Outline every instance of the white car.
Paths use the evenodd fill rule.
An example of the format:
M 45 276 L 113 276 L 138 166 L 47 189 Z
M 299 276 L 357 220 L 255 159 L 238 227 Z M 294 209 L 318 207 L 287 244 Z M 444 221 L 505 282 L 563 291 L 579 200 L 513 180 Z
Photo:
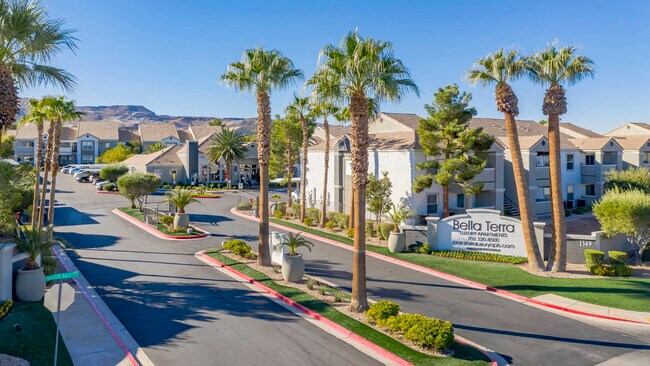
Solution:
M 106 181 L 100 181 L 102 182 L 97 182 L 95 185 L 98 190 L 102 190 L 103 186 L 107 184 L 115 184 L 114 182 Z

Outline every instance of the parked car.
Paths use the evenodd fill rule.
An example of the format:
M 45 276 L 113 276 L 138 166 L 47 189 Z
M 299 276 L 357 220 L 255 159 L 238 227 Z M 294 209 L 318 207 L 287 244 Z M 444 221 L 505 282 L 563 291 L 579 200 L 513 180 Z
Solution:
M 92 178 L 93 174 L 93 172 L 82 172 L 75 175 L 75 180 L 78 182 L 90 182 Z
M 116 184 L 113 182 L 107 181 L 104 181 L 100 182 L 95 184 L 95 185 L 98 190 L 102 190 L 103 186 L 107 184 Z
M 103 182 L 105 180 L 103 179 L 98 175 L 94 175 L 92 181 L 93 184 L 95 184 L 99 182 Z
M 77 168 L 77 165 L 68 165 L 62 169 L 62 173 L 66 174 L 70 174 L 73 169 Z
M 72 166 L 73 168 L 73 165 L 66 165 L 62 167 L 61 166 L 60 170 L 62 173 L 66 173 L 64 172 L 67 168 L 68 171 Z

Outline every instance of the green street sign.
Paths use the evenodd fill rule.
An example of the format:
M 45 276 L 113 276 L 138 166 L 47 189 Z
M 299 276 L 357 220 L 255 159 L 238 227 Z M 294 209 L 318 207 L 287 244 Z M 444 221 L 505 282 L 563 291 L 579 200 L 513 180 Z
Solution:
M 58 273 L 46 276 L 45 279 L 46 282 L 50 281 L 59 280 L 70 279 L 75 278 L 80 276 L 80 272 L 79 271 L 75 271 L 73 272 L 68 272 Z

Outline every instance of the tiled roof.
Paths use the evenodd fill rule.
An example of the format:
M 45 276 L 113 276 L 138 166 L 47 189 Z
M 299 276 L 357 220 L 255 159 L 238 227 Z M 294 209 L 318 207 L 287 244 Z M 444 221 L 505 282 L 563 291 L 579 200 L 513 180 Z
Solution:
M 182 142 L 189 141 L 193 141 L 194 139 L 193 135 L 192 134 L 189 130 L 177 130 L 177 131 L 179 138 Z
M 642 127 L 646 129 L 650 130 L 650 125 L 649 123 L 637 122 L 630 122 L 630 124 L 633 124 L 637 126 Z
M 177 153 L 183 146 L 174 145 L 162 150 L 149 154 L 137 154 L 130 157 L 121 163 L 127 165 L 143 165 L 147 166 L 166 165 L 182 165 L 181 161 L 177 154 Z
M 579 138 L 596 138 L 604 136 L 593 131 L 576 125 L 572 123 L 563 122 L 560 123 L 560 127 L 561 133 L 563 129 L 569 130 L 568 134 L 574 137 Z
M 81 121 L 78 125 L 78 136 L 82 136 L 88 134 L 92 135 L 100 140 L 119 140 L 119 135 L 118 122 L 105 122 Z
M 504 119 L 482 118 L 474 118 L 469 121 L 470 128 L 481 128 L 489 134 L 498 138 L 505 147 L 509 146 L 507 138 L 507 133 Z M 547 126 L 531 120 L 517 120 L 516 123 L 521 148 L 526 148 L 525 145 L 534 146 L 535 140 L 532 145 L 530 139 L 526 139 L 526 144 L 521 141 L 526 136 L 548 136 L 548 130 Z M 576 149 L 576 146 L 570 141 L 572 137 L 561 133 L 560 138 L 560 144 L 562 149 Z
M 650 136 L 629 136 L 627 137 L 615 137 L 615 140 L 622 146 L 624 150 L 640 150 L 646 146 L 650 150 Z
M 383 115 L 387 116 L 396 121 L 410 128 L 410 129 L 417 130 L 419 123 L 420 118 L 417 114 L 403 113 L 389 113 L 381 112 L 379 116 Z
M 140 135 L 139 135 L 137 130 L 125 129 L 121 128 L 118 130 L 119 134 L 119 140 L 123 142 L 133 141 L 138 140 L 139 142 L 140 138 Z
M 582 150 L 599 150 L 605 147 L 610 141 L 615 140 L 611 137 L 602 137 L 598 138 L 589 138 L 575 139 L 571 139 L 571 142 L 577 147 Z
M 190 131 L 193 136 L 194 140 L 200 140 L 205 137 L 222 131 L 222 127 L 218 126 L 202 125 L 191 125 L 188 130 Z
M 331 125 L 330 123 L 329 129 L 330 135 L 335 138 L 338 138 L 346 134 L 350 134 L 351 132 L 351 127 L 347 126 L 337 125 Z
M 66 141 L 72 141 L 77 139 L 77 129 L 73 126 L 63 126 L 61 133 L 61 140 Z
M 180 140 L 180 137 L 177 131 L 176 125 L 173 123 L 141 123 L 139 126 L 140 133 L 143 142 L 155 142 L 160 141 L 168 137 L 174 137 Z
M 20 126 L 16 132 L 15 137 L 16 139 L 31 140 L 36 139 L 38 135 L 37 128 L 36 124 L 32 123 Z M 77 140 L 77 126 L 66 126 L 64 125 L 62 129 L 61 139 L 66 141 Z M 49 129 L 49 122 L 45 121 L 43 124 L 43 134 L 46 136 Z
M 524 150 L 528 150 L 533 147 L 541 140 L 547 138 L 543 135 L 532 135 L 528 136 L 519 136 L 519 141 L 520 149 Z M 495 140 L 499 141 L 502 146 L 509 148 L 509 141 L 507 136 L 496 136 Z
M 416 144 L 415 134 L 413 132 L 404 131 L 400 132 L 387 132 L 383 133 L 369 134 L 369 138 L 368 149 L 371 150 L 375 149 L 384 150 L 400 150 L 404 149 L 408 150 L 414 148 Z M 317 139 L 315 145 L 309 147 L 310 150 L 325 150 L 325 144 L 324 140 Z M 330 149 L 337 144 L 337 143 L 343 136 L 330 140 Z

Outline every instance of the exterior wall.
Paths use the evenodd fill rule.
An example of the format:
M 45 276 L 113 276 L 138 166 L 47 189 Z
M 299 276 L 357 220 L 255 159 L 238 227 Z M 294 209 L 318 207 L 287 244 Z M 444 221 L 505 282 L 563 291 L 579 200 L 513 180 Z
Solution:
M 95 137 L 89 134 L 86 134 L 77 138 L 77 163 L 95 163 L 96 158 L 99 156 L 99 140 Z M 90 150 L 83 150 L 83 141 L 89 141 L 93 143 L 93 148 Z M 86 161 L 84 161 L 84 156 L 86 156 Z
M 164 186 L 165 183 L 172 184 L 180 182 L 186 182 L 188 179 L 185 169 L 182 165 L 176 166 L 162 166 L 137 166 L 137 171 L 155 174 L 161 177 L 161 181 Z M 174 181 L 172 173 L 173 170 L 176 170 L 176 178 Z
M 587 206 L 600 198 L 604 192 L 605 177 L 605 173 L 610 170 L 623 170 L 622 150 L 618 144 L 609 142 L 606 146 L 599 150 L 585 150 L 583 160 L 581 166 L 581 182 L 583 193 L 582 198 Z M 617 154 L 614 164 L 610 164 L 604 160 L 605 153 L 613 153 Z M 595 185 L 595 195 L 587 195 L 586 185 Z M 594 154 L 594 165 L 586 165 L 586 156 L 590 154 Z
M 622 136 L 631 136 L 646 135 L 650 134 L 650 130 L 636 125 L 627 123 L 605 134 L 607 136 L 617 137 Z
M 650 167 L 650 160 L 648 163 L 644 163 L 643 158 L 645 154 L 650 154 L 650 141 L 639 150 L 624 150 L 622 153 L 622 168 L 627 169 L 633 167 L 640 167 L 644 166 L 646 167 Z
M 394 132 L 406 132 L 413 131 L 412 129 L 400 123 L 395 121 L 391 118 L 384 115 L 380 115 L 379 117 L 373 120 L 369 124 L 369 133 Z
M 36 160 L 36 139 L 18 139 L 14 141 L 14 160 L 20 163 L 23 163 L 28 161 L 33 162 Z
M 116 147 L 120 141 L 118 140 L 99 140 L 98 149 L 98 153 L 99 155 L 103 154 L 106 150 Z

